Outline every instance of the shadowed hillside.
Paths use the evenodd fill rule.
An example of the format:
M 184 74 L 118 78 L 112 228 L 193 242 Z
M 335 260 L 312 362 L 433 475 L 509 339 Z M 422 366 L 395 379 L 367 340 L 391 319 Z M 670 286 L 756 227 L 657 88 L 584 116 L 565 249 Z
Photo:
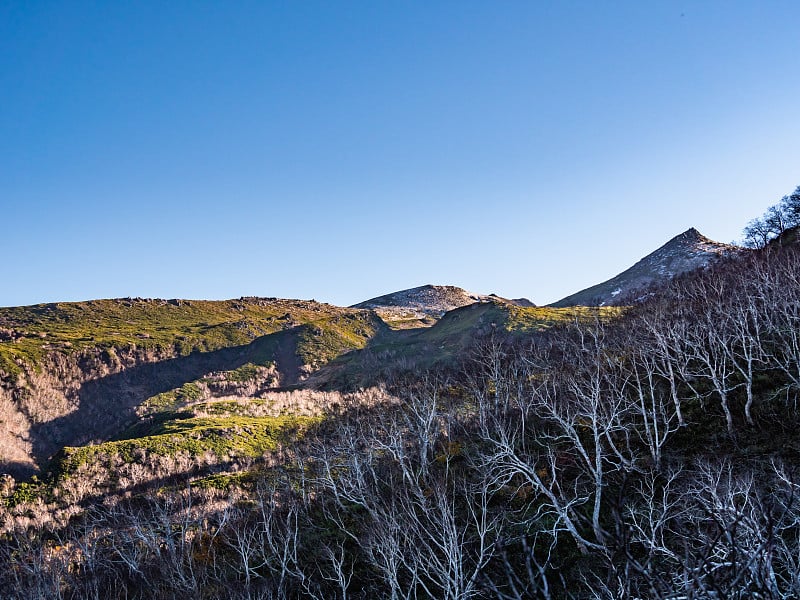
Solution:
M 342 354 L 361 347 L 385 325 L 370 311 L 340 308 L 314 302 L 253 298 L 217 302 L 176 300 L 125 299 L 67 303 L 0 309 L 0 325 L 4 334 L 0 342 L 0 405 L 7 416 L 0 426 L 0 459 L 12 473 L 31 472 L 62 446 L 109 438 L 134 419 L 136 408 L 149 397 L 193 381 L 213 371 L 232 371 L 247 364 L 274 369 L 273 387 L 283 387 L 297 384 L 317 368 Z

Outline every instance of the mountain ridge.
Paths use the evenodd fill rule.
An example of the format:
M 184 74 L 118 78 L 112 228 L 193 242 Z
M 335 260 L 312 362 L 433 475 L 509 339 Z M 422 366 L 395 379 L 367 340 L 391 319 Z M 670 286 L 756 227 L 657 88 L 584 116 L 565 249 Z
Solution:
M 676 276 L 694 270 L 707 267 L 721 258 L 740 251 L 739 247 L 714 241 L 700 233 L 696 228 L 692 227 L 679 234 L 614 277 L 569 295 L 549 305 L 553 307 L 586 306 L 609 306 L 635 303 L 640 301 L 648 288 L 671 279 Z
M 471 292 L 457 286 L 425 284 L 421 286 L 400 290 L 372 298 L 351 306 L 350 308 L 367 309 L 375 311 L 381 319 L 392 327 L 405 329 L 430 326 L 443 317 L 447 312 L 476 303 L 503 302 L 519 306 L 531 307 L 536 306 L 530 300 L 523 298 L 511 300 L 492 294 L 482 294 Z

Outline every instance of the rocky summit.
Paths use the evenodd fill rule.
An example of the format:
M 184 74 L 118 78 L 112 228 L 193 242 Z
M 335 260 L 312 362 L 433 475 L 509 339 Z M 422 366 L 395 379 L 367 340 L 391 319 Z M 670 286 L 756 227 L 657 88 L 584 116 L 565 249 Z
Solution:
M 650 289 L 681 274 L 707 267 L 722 257 L 740 251 L 738 247 L 714 241 L 704 236 L 696 228 L 690 228 L 639 261 L 628 269 L 608 280 L 585 289 L 564 298 L 550 305 L 554 307 L 585 306 L 606 306 L 632 304 L 640 301 L 648 296 Z
M 481 302 L 505 303 L 523 307 L 532 307 L 536 305 L 526 298 L 509 300 L 493 294 L 488 295 L 471 292 L 456 286 L 428 284 L 387 294 L 364 301 L 350 308 L 373 309 L 385 322 L 394 328 L 399 329 L 433 325 L 446 313 L 455 309 Z

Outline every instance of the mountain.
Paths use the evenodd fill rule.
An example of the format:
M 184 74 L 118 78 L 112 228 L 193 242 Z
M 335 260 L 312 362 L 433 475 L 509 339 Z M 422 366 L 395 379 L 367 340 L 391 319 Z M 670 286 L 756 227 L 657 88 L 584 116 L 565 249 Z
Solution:
M 431 326 L 449 311 L 476 303 L 503 302 L 525 307 L 536 306 L 525 298 L 506 300 L 493 294 L 487 295 L 474 293 L 455 286 L 442 286 L 430 284 L 386 294 L 354 305 L 350 308 L 370 309 L 375 311 L 381 319 L 395 329 L 404 329 Z
M 694 228 L 690 228 L 639 261 L 627 270 L 608 280 L 585 289 L 564 298 L 550 305 L 552 307 L 620 305 L 634 303 L 641 298 L 647 288 L 681 274 L 708 266 L 724 256 L 739 251 L 738 247 L 714 241 L 704 236 Z
M 382 373 L 390 380 L 392 372 L 455 365 L 470 353 L 470 344 L 491 331 L 534 331 L 580 315 L 588 309 L 537 308 L 527 299 L 508 300 L 493 294 L 477 294 L 455 286 L 426 285 L 379 296 L 347 308 L 309 301 L 249 297 L 223 301 L 173 300 L 127 298 L 0 308 L 0 414 L 0 472 L 31 473 L 46 467 L 52 456 L 64 447 L 80 447 L 118 437 L 130 426 L 150 423 L 156 414 L 178 414 L 192 408 L 230 400 L 264 402 L 273 407 L 284 406 L 282 393 L 299 388 L 356 389 Z M 691 228 L 614 279 L 559 301 L 554 307 L 616 305 L 653 282 L 707 265 L 734 247 L 712 242 Z

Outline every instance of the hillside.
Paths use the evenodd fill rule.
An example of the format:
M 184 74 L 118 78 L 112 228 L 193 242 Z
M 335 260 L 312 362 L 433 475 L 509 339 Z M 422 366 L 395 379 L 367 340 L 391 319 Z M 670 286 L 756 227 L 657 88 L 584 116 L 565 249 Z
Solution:
M 51 455 L 65 445 L 75 446 L 109 438 L 136 420 L 136 411 L 147 399 L 218 372 L 217 378 L 249 379 L 255 391 L 276 389 L 299 383 L 315 369 L 346 352 L 362 347 L 385 326 L 371 311 L 336 307 L 311 301 L 251 298 L 223 301 L 167 300 L 127 298 L 0 309 L 0 408 L 5 416 L 0 425 L 0 460 L 8 472 L 21 473 L 39 469 Z
M 459 308 L 478 302 L 491 302 L 499 300 L 522 306 L 534 306 L 534 304 L 525 298 L 506 300 L 492 294 L 488 295 L 469 292 L 459 287 L 434 285 L 428 285 L 402 290 L 367 300 L 353 306 L 353 308 L 372 309 L 392 328 L 403 329 L 431 326 L 447 312 Z
M 494 296 L 487 296 L 485 300 L 448 311 L 430 326 L 383 330 L 362 349 L 347 354 L 331 362 L 310 377 L 309 383 L 328 389 L 355 389 L 394 379 L 400 374 L 411 375 L 433 370 L 448 372 L 457 371 L 473 358 L 483 341 L 490 338 L 504 339 L 531 335 L 568 322 L 614 318 L 622 312 L 613 307 L 573 307 L 561 308 L 526 306 Z
M 521 307 L 496 297 L 448 311 L 429 327 L 392 330 L 368 310 L 328 307 L 296 301 L 267 301 L 262 309 L 293 307 L 298 323 L 307 309 L 326 317 L 255 338 L 253 343 L 292 331 L 356 333 L 349 325 L 376 323 L 361 344 L 301 373 L 295 383 L 328 389 L 281 389 L 280 357 L 257 364 L 240 346 L 199 351 L 147 365 L 141 377 L 127 380 L 132 389 L 169 378 L 158 371 L 173 360 L 218 356 L 228 370 L 208 370 L 210 363 L 178 363 L 181 383 L 145 398 L 131 409 L 136 418 L 104 439 L 60 447 L 39 481 L 3 479 L 0 489 L 0 586 L 34 591 L 22 597 L 56 597 L 61 589 L 76 597 L 91 597 L 92 584 L 109 597 L 184 598 L 222 598 L 228 589 L 244 589 L 244 597 L 339 598 L 363 592 L 370 597 L 492 597 L 625 598 L 796 597 L 800 530 L 798 415 L 797 280 L 800 257 L 794 244 L 777 244 L 764 250 L 743 253 L 667 280 L 660 292 L 631 307 Z M 63 359 L 92 350 L 73 336 L 79 317 L 20 325 L 21 317 L 38 311 L 15 308 L 14 338 L 49 327 L 48 337 L 77 340 L 72 347 L 58 347 Z M 233 305 L 192 306 L 184 314 L 171 312 L 173 326 L 191 333 L 198 326 L 194 309 L 226 323 Z M 127 300 L 101 302 L 109 318 L 133 308 Z M 48 353 L 38 364 L 42 373 L 58 372 Z M 298 334 L 294 352 L 314 352 Z M 99 319 L 98 339 L 113 332 Z M 24 381 L 30 383 L 34 370 L 24 367 Z M 138 307 L 153 318 L 161 309 Z M 473 592 L 449 594 L 450 585 Z
M 24 476 L 46 467 L 50 458 L 64 448 L 111 440 L 128 429 L 156 417 L 161 421 L 203 402 L 234 401 L 261 404 L 277 392 L 298 387 L 349 391 L 375 384 L 397 372 L 433 368 L 456 368 L 469 354 L 472 342 L 496 328 L 503 332 L 539 329 L 575 317 L 575 311 L 526 307 L 492 296 L 482 296 L 478 303 L 457 287 L 431 287 L 416 294 L 390 295 L 432 315 L 433 326 L 397 329 L 388 328 L 372 309 L 342 308 L 310 301 L 255 298 L 221 301 L 171 300 L 131 298 L 30 306 L 0 309 L 0 405 L 5 415 L 0 426 L 0 461 L 5 472 Z M 471 302 L 446 313 L 435 312 L 466 300 Z M 280 403 L 289 413 L 299 408 Z
M 723 257 L 739 251 L 737 247 L 713 241 L 701 234 L 695 228 L 690 228 L 639 261 L 628 269 L 608 280 L 570 295 L 550 305 L 554 307 L 582 306 L 605 306 L 631 304 L 640 301 L 650 287 L 660 285 L 681 274 L 707 267 Z

